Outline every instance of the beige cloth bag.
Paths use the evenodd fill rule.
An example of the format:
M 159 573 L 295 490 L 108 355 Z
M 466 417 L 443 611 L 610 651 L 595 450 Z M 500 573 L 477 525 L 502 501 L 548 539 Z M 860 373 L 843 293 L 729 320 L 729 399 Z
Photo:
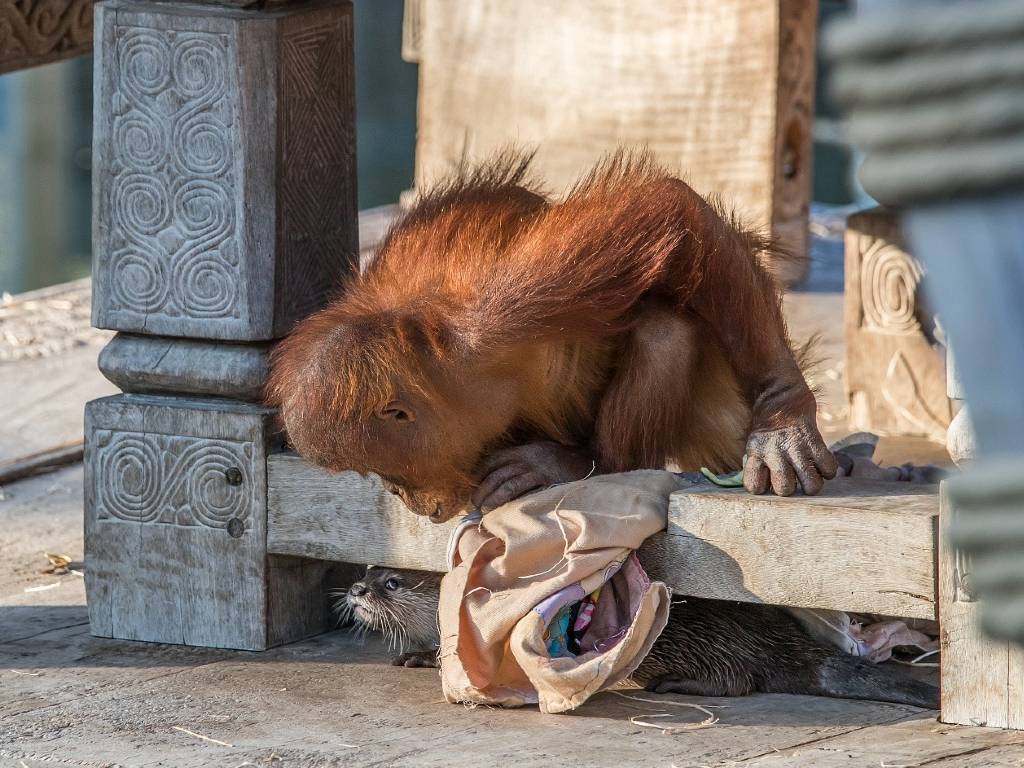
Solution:
M 596 477 L 538 492 L 487 513 L 479 523 L 460 526 L 452 553 L 452 568 L 442 581 L 439 614 L 441 634 L 440 662 L 443 690 L 447 701 L 512 706 L 538 703 L 543 712 L 562 712 L 576 708 L 594 694 L 629 676 L 644 658 L 668 621 L 669 593 L 664 584 L 650 581 L 633 552 L 647 537 L 665 528 L 669 494 L 679 486 L 671 472 L 642 471 Z M 602 586 L 579 656 L 549 657 L 544 628 L 562 606 L 583 598 Z

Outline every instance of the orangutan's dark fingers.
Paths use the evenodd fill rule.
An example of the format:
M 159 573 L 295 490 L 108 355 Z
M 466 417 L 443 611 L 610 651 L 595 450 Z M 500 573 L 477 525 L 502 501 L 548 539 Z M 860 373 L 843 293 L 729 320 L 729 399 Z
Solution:
M 480 508 L 485 511 L 489 511 L 520 497 L 531 491 L 541 488 L 546 485 L 541 477 L 534 473 L 531 472 L 514 477 L 504 483 L 482 500 Z
M 485 500 L 506 483 L 516 477 L 529 472 L 529 467 L 517 462 L 513 462 L 498 466 L 486 475 L 472 495 L 471 500 L 474 506 L 483 509 Z
M 769 473 L 768 469 L 760 458 L 756 456 L 750 456 L 745 463 L 743 477 L 745 487 L 750 493 L 759 495 L 764 493 L 768 490 L 769 480 Z

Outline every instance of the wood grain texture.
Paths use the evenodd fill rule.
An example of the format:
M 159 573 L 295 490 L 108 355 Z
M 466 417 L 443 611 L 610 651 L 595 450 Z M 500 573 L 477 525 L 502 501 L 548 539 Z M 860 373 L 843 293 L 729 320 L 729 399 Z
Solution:
M 86 582 L 92 633 L 104 637 L 255 650 L 324 630 L 324 616 L 303 608 L 286 612 L 275 606 L 308 593 L 307 601 L 318 600 L 321 570 L 269 565 L 266 553 L 266 457 L 271 411 L 257 406 L 140 395 L 122 395 L 90 402 L 86 410 L 85 506 L 86 510 Z
M 639 4 L 616 0 L 529 0 L 512 4 L 489 0 L 468 5 L 454 0 L 422 0 L 419 28 L 420 75 L 416 175 L 417 187 L 511 142 L 538 148 L 536 172 L 557 194 L 604 153 L 619 145 L 646 145 L 701 192 L 719 194 L 747 220 L 792 240 L 786 244 L 797 253 L 806 252 L 806 222 L 809 193 L 810 116 L 813 112 L 814 21 L 817 5 L 810 0 L 721 0 L 717 2 L 658 0 Z
M 981 632 L 979 605 L 970 584 L 972 559 L 948 543 L 948 531 L 958 513 L 944 486 L 941 493 L 941 536 L 939 544 L 939 610 L 941 633 L 941 720 L 946 723 L 1024 729 L 1024 650 L 1005 641 L 991 639 Z
M 921 286 L 925 271 L 918 260 L 906 250 L 898 214 L 877 208 L 849 216 L 845 237 L 845 270 L 844 321 L 846 332 L 846 383 L 851 428 L 892 436 L 922 436 L 943 443 L 952 417 L 952 404 L 947 394 L 944 349 L 935 340 L 935 319 L 924 303 Z
M 672 495 L 663 564 L 667 584 L 684 593 L 704 597 L 934 619 L 936 614 L 935 555 L 938 500 L 934 490 L 921 486 L 840 479 L 829 482 L 820 496 L 752 496 L 741 490 L 698 487 Z
M 1008 727 L 1017 730 L 1024 730 L 1024 652 L 1019 645 L 1011 645 L 1009 654 L 1008 677 L 1008 700 L 1007 719 Z
M 298 320 L 320 305 L 357 257 L 354 179 L 352 59 L 350 4 L 342 0 L 260 13 L 245 10 L 113 0 L 97 9 L 94 144 L 94 326 L 162 335 L 246 341 L 268 340 L 283 335 Z
M 0 4 L 0 74 L 23 68 L 39 66 L 53 61 L 87 55 L 93 46 L 93 0 L 3 0 Z
M 438 525 L 413 514 L 395 497 L 386 491 L 375 476 L 363 477 L 353 472 L 333 474 L 307 464 L 294 453 L 281 453 L 268 456 L 268 519 L 267 544 L 268 552 L 348 562 L 439 571 L 447 571 L 446 549 L 449 536 L 456 522 Z
M 741 492 L 696 488 L 673 495 L 667 532 L 650 538 L 640 552 L 649 573 L 683 594 L 722 599 L 857 611 L 921 618 L 935 618 L 934 529 L 938 506 L 936 495 L 896 484 L 835 480 L 823 497 L 753 497 Z M 292 453 L 268 457 L 268 552 L 435 571 L 445 570 L 446 545 L 454 523 L 437 526 L 409 512 L 372 477 L 363 478 L 354 473 L 331 474 L 306 464 Z
M 813 180 L 812 154 L 813 150 L 814 94 L 816 68 L 815 55 L 818 3 L 814 0 L 778 0 L 778 35 L 776 48 L 778 60 L 775 125 L 775 156 L 772 192 L 771 232 L 795 254 L 807 254 L 809 248 L 808 233 L 809 211 Z M 809 264 L 797 261 L 778 261 L 775 270 L 785 284 L 796 282 L 806 276 Z
M 758 768 L 894 768 L 898 766 L 926 766 L 930 768 L 1000 768 L 1018 765 L 1021 751 L 1019 735 L 992 729 L 944 727 L 935 723 L 933 713 L 917 710 L 912 713 L 906 711 L 899 717 L 884 725 L 865 723 L 842 734 L 828 734 L 821 738 L 814 738 L 790 748 L 775 750 L 756 760 Z M 777 711 L 786 709 L 787 704 L 779 702 Z M 794 700 L 787 696 L 787 703 Z M 824 700 L 816 697 L 816 703 Z M 780 711 L 778 717 L 786 717 Z
M 267 343 L 231 344 L 120 333 L 99 354 L 98 365 L 104 376 L 125 392 L 169 392 L 212 395 L 255 401 L 260 399 L 269 368 L 269 354 L 272 345 Z

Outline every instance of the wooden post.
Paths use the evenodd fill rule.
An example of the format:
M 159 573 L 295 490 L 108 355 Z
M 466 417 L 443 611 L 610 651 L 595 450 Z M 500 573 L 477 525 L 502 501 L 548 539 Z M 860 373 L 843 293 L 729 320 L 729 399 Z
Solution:
M 102 636 L 258 650 L 323 630 L 319 585 L 323 567 L 311 561 L 266 554 L 266 460 L 277 447 L 271 411 L 258 405 L 270 343 L 322 303 L 357 257 L 351 4 L 340 0 L 262 10 L 121 0 L 109 0 L 96 6 L 94 140 L 94 325 L 120 332 L 100 359 L 101 368 L 126 394 L 89 403 L 86 413 L 86 576 L 92 632 Z
M 950 543 L 948 533 L 959 512 L 944 482 L 940 494 L 940 523 L 942 532 L 939 545 L 939 613 L 941 637 L 941 720 L 947 723 L 1019 729 L 1024 729 L 1024 649 L 1013 643 L 988 637 L 982 631 L 978 599 L 972 579 L 975 564 L 970 556 Z
M 845 236 L 845 268 L 846 388 L 850 411 L 850 428 L 885 435 L 914 435 L 944 443 L 951 418 L 951 404 L 946 392 L 944 350 L 935 338 L 935 320 L 923 304 L 920 287 L 925 273 L 919 261 L 906 250 L 897 213 L 877 208 L 849 216 Z
M 405 53 L 420 61 L 416 185 L 423 186 L 467 162 L 480 159 L 513 141 L 525 148 L 537 148 L 535 171 L 553 193 L 561 193 L 600 157 L 620 145 L 649 147 L 663 164 L 689 181 L 700 193 L 719 195 L 747 221 L 773 233 L 793 254 L 807 253 L 810 189 L 817 4 L 811 0 L 654 0 L 638 3 L 621 0 L 543 0 L 497 1 L 422 0 L 407 5 Z M 781 259 L 771 267 L 788 283 L 802 278 L 805 264 Z

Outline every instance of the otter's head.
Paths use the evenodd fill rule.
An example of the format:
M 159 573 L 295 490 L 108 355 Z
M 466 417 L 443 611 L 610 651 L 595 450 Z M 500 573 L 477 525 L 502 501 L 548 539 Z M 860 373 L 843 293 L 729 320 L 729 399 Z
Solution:
M 441 574 L 422 571 L 369 567 L 365 576 L 344 592 L 334 606 L 340 620 L 352 620 L 362 629 L 383 632 L 393 647 L 429 646 L 438 644 L 437 612 L 439 601 Z
M 305 459 L 332 471 L 350 470 L 380 475 L 387 489 L 400 497 L 412 511 L 440 523 L 467 509 L 472 491 L 479 479 L 475 473 L 484 453 L 508 431 L 518 412 L 519 385 L 511 367 L 489 359 L 453 330 L 453 323 L 436 310 L 416 309 L 359 312 L 341 303 L 304 320 L 274 352 L 267 402 L 279 408 L 291 444 Z

